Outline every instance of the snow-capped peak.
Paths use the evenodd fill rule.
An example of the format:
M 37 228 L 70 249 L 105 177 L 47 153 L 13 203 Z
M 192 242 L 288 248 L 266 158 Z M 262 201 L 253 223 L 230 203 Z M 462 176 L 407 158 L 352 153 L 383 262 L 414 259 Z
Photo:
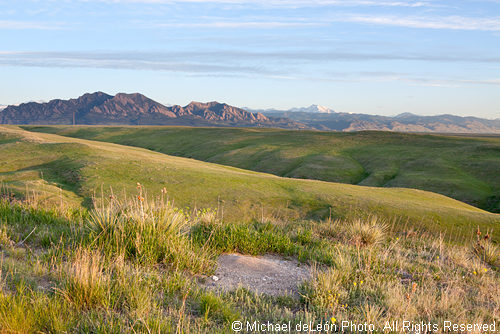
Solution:
M 334 111 L 324 106 L 322 106 L 318 105 L 317 107 L 316 105 L 318 112 L 323 113 L 333 113 Z
M 302 112 L 321 113 L 334 113 L 334 110 L 324 106 L 314 104 L 308 107 L 296 108 L 294 108 L 290 109 L 289 111 L 294 112 Z

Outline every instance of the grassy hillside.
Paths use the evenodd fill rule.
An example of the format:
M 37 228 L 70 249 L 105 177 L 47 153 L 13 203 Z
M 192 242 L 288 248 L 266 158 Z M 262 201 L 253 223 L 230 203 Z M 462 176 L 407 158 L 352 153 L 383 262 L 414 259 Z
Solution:
M 25 127 L 30 130 L 54 133 L 62 135 L 141 147 L 172 155 L 186 157 L 294 178 L 303 178 L 379 187 L 401 187 L 421 189 L 443 194 L 491 212 L 500 212 L 500 137 L 477 137 L 406 134 L 383 132 L 339 133 L 277 130 L 267 129 L 249 129 L 162 127 Z
M 373 214 L 390 219 L 398 219 L 398 226 L 409 224 L 417 228 L 422 227 L 437 233 L 449 232 L 459 238 L 469 234 L 478 226 L 483 230 L 492 229 L 499 223 L 500 217 L 444 196 L 419 190 L 395 188 L 376 188 L 318 181 L 285 178 L 183 158 L 169 156 L 143 149 L 113 144 L 25 131 L 15 127 L 1 126 L 0 131 L 0 179 L 6 187 L 22 192 L 43 191 L 42 195 L 55 202 L 64 200 L 89 207 L 91 195 L 109 194 L 109 186 L 113 189 L 115 196 L 121 196 L 123 191 L 133 195 L 138 182 L 151 192 L 158 194 L 161 189 L 165 188 L 169 197 L 179 206 L 218 208 L 219 215 L 229 221 L 323 218 L 365 217 Z M 500 235 L 497 228 L 494 236 Z
M 444 196 L 424 191 L 399 188 L 380 188 L 288 178 L 167 155 L 139 148 L 23 130 L 13 126 L 0 127 L 0 333 L 230 333 L 234 321 L 289 323 L 294 327 L 304 323 L 338 325 L 345 320 L 362 324 L 367 321 L 379 334 L 387 321 L 410 321 L 418 326 L 429 321 L 443 329 L 445 320 L 460 324 L 481 324 L 498 328 L 500 300 L 498 231 L 490 232 L 500 223 L 500 216 Z M 233 252 L 253 255 L 270 254 L 297 259 L 312 275 L 298 286 L 299 295 L 269 296 L 244 288 L 226 291 L 206 288 L 216 268 L 218 255 Z M 448 236 L 460 242 L 448 243 Z M 425 328 L 418 327 L 414 330 L 424 332 Z
M 487 326 L 486 333 L 499 326 L 500 289 L 499 278 L 500 255 L 498 247 L 482 236 L 477 241 L 460 245 L 451 245 L 443 242 L 443 238 L 412 229 L 396 232 L 394 227 L 377 218 L 300 223 L 285 221 L 273 224 L 259 222 L 242 224 L 222 222 L 208 211 L 185 212 L 164 201 L 151 201 L 134 198 L 127 202 L 114 199 L 92 211 L 72 210 L 64 203 L 53 210 L 10 199 L 0 199 L 0 333 L 232 333 L 232 322 L 290 323 L 295 328 L 303 324 L 338 326 L 344 321 L 369 325 L 372 333 L 382 333 L 386 322 L 411 321 L 415 329 L 407 331 L 418 333 L 431 332 L 423 324 L 432 323 L 440 333 L 444 333 L 444 320 L 458 324 Z M 271 296 L 257 293 L 249 288 L 239 288 L 229 291 L 208 289 L 205 284 L 214 272 L 216 259 L 220 253 L 235 251 L 247 254 L 270 253 L 296 257 L 308 268 L 312 264 L 311 277 L 304 282 L 297 282 L 299 295 Z M 346 333 L 368 333 L 349 328 Z

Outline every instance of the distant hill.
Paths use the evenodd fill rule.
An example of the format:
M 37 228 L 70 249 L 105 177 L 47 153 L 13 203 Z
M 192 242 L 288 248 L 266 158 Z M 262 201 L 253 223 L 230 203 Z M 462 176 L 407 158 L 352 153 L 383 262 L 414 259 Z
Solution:
M 423 116 L 416 115 L 409 113 L 404 113 L 394 117 L 363 114 L 314 112 L 306 111 L 307 108 L 295 108 L 285 111 L 254 110 L 254 112 L 261 112 L 265 115 L 284 118 L 288 118 L 294 121 L 302 123 L 309 127 L 319 130 L 328 131 L 345 131 L 343 132 L 370 130 L 406 132 L 426 132 L 449 133 L 500 133 L 500 119 L 491 120 L 474 117 L 463 117 L 451 115 Z
M 264 116 L 260 113 L 252 113 L 240 108 L 217 102 L 202 103 L 193 102 L 183 107 L 178 105 L 166 106 L 138 93 L 130 94 L 120 93 L 114 96 L 99 92 L 86 94 L 76 99 L 64 100 L 57 99 L 44 103 L 31 102 L 13 106 L 9 106 L 0 111 L 0 124 L 74 124 L 80 124 L 93 125 L 97 124 L 118 125 L 180 125 L 203 126 L 242 126 L 300 128 L 306 128 L 301 124 L 290 120 Z

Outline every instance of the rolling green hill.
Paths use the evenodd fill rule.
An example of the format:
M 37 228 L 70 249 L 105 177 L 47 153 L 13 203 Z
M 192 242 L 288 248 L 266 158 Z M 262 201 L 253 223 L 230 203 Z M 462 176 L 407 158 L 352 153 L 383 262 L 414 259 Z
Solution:
M 351 321 L 372 323 L 381 330 L 386 322 L 406 320 L 416 324 L 451 320 L 457 323 L 484 323 L 498 326 L 499 280 L 498 229 L 491 233 L 500 221 L 500 216 L 438 194 L 412 189 L 371 187 L 287 178 L 168 155 L 135 147 L 26 131 L 14 126 L 0 126 L 0 333 L 229 333 L 234 320 L 252 321 L 259 319 L 290 324 Z M 292 257 L 300 262 L 288 264 L 287 275 L 296 268 L 311 273 L 305 282 L 294 282 L 298 294 L 274 296 L 262 294 L 253 286 L 224 291 L 209 287 L 222 264 L 220 254 L 235 252 L 251 255 L 273 254 L 275 266 L 283 271 L 283 261 Z M 246 257 L 247 262 L 232 263 L 230 270 L 235 271 L 264 263 L 265 276 L 269 271 L 269 258 Z M 90 195 L 102 196 L 105 202 L 88 211 Z M 163 186 L 175 203 L 145 195 L 143 189 L 164 197 Z M 10 190 L 28 197 L 20 201 L 1 193 Z M 308 220 L 302 219 L 328 216 L 331 208 L 333 216 L 342 219 Z M 268 277 L 275 286 L 284 284 L 271 273 Z M 485 235 L 476 239 L 474 231 L 478 226 Z M 113 188 L 115 198 L 108 201 L 109 185 Z M 193 206 L 199 210 L 182 210 L 185 205 Z M 219 207 L 219 216 L 207 208 Z M 449 237 L 461 242 L 447 242 Z
M 186 157 L 293 178 L 303 178 L 379 187 L 400 187 L 421 189 L 438 193 L 457 199 L 491 212 L 500 212 L 500 137 L 490 136 L 471 136 L 429 135 L 376 132 L 342 133 L 233 128 L 138 127 L 80 127 L 24 127 L 29 130 L 56 133 L 61 135 L 109 142 L 140 147 L 172 155 Z
M 106 196 L 111 186 L 116 196 L 126 193 L 130 196 L 137 193 L 136 185 L 139 181 L 150 193 L 157 194 L 164 186 L 177 206 L 206 207 L 219 208 L 219 213 L 226 220 L 238 222 L 253 219 L 278 219 L 284 222 L 288 219 L 325 218 L 331 212 L 333 217 L 359 217 L 374 215 L 391 219 L 397 217 L 400 224 L 411 224 L 416 228 L 424 228 L 435 233 L 446 232 L 468 235 L 478 226 L 484 230 L 493 229 L 500 221 L 500 216 L 438 194 L 412 189 L 370 187 L 320 181 L 287 178 L 157 153 L 145 149 L 42 133 L 29 132 L 13 126 L 0 126 L 0 179 L 4 188 L 17 189 L 19 193 L 36 191 L 54 201 L 63 200 L 88 206 L 90 197 L 94 194 L 100 196 L 101 188 Z M 80 131 L 103 131 L 103 129 L 84 129 Z M 496 240 L 500 233 L 496 228 L 494 235 Z

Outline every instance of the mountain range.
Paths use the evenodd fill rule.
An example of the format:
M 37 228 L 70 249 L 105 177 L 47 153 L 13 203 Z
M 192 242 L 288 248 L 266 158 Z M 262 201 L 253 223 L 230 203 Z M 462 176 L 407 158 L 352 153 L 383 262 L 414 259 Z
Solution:
M 407 113 L 400 114 L 396 116 L 387 116 L 347 113 L 323 113 L 297 112 L 292 110 L 286 111 L 269 113 L 262 111 L 266 115 L 271 115 L 275 117 L 286 118 L 303 124 L 314 129 L 326 131 L 344 131 L 344 132 L 369 130 L 407 132 L 425 132 L 448 133 L 487 133 L 496 134 L 500 133 L 500 119 L 486 119 L 474 117 L 464 117 L 446 114 L 433 116 L 424 116 Z
M 252 113 L 245 110 L 222 103 L 214 102 L 205 103 L 193 102 L 183 107 L 178 105 L 166 106 L 138 93 L 129 94 L 119 93 L 114 96 L 99 92 L 89 94 L 85 94 L 76 99 L 64 100 L 57 99 L 44 103 L 31 102 L 13 106 L 8 106 L 0 111 L 0 124 L 45 124 L 49 125 L 62 124 L 111 125 L 180 125 L 203 126 L 242 126 L 296 128 L 306 128 L 302 124 L 286 119 L 265 116 L 261 113 Z
M 45 103 L 31 102 L 4 107 L 0 105 L 0 124 L 40 124 L 53 125 L 57 124 L 116 125 L 174 125 L 207 126 L 260 127 L 268 127 L 330 131 L 358 131 L 369 130 L 411 132 L 468 133 L 500 133 L 500 119 L 492 120 L 473 117 L 463 117 L 451 115 L 423 116 L 408 113 L 404 113 L 393 117 L 385 116 L 336 112 L 326 107 L 315 105 L 303 108 L 294 108 L 287 110 L 278 110 L 274 109 L 256 110 L 240 108 L 217 102 L 192 102 L 185 106 L 175 105 L 167 106 L 138 93 L 129 94 L 119 93 L 114 96 L 101 92 L 95 92 L 75 99 L 65 100 L 56 99 Z

